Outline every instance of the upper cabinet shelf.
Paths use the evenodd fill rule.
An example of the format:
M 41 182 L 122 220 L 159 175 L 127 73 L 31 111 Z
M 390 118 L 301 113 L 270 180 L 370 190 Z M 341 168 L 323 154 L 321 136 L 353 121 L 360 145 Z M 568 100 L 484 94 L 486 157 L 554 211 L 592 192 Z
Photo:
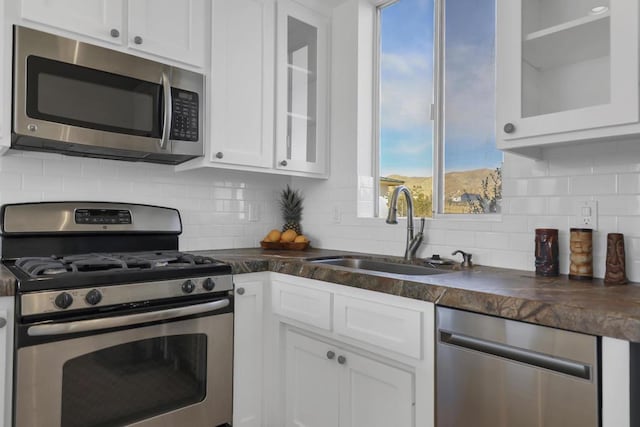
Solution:
M 544 156 L 542 146 L 600 140 L 608 144 L 623 136 L 640 134 L 640 100 L 638 90 L 640 71 L 640 33 L 640 3 L 635 1 L 592 0 L 506 0 L 497 2 L 496 71 L 497 145 L 500 149 L 534 157 Z
M 610 55 L 609 35 L 610 31 L 610 11 L 595 15 L 590 15 L 527 34 L 524 38 L 523 45 L 523 59 L 532 66 L 539 69 L 553 68 L 558 66 L 580 62 Z

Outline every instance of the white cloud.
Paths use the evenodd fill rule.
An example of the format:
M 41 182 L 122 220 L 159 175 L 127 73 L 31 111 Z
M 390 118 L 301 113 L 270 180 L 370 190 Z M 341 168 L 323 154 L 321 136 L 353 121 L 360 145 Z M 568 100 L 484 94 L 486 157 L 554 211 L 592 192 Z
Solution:
M 425 54 L 416 52 L 408 52 L 406 53 L 382 53 L 382 61 L 381 61 L 383 73 L 389 73 L 393 76 L 397 75 L 414 76 L 420 73 L 424 73 L 430 76 L 432 67 L 431 61 Z
M 384 54 L 382 60 L 384 80 L 381 90 L 382 104 L 381 118 L 384 129 L 402 129 L 430 126 L 429 116 L 432 99 L 432 65 L 430 59 L 422 53 L 412 52 L 402 53 Z
M 460 44 L 447 47 L 447 67 L 445 71 L 445 137 L 458 139 L 463 138 L 469 143 L 476 142 L 481 143 L 492 137 L 495 131 L 495 69 L 492 57 L 488 56 L 485 49 L 479 49 L 469 44 Z
M 394 154 L 403 154 L 415 156 L 425 153 L 430 152 L 432 147 L 430 141 L 420 140 L 422 141 L 408 140 L 403 140 L 399 141 L 395 141 L 388 147 L 393 150 Z

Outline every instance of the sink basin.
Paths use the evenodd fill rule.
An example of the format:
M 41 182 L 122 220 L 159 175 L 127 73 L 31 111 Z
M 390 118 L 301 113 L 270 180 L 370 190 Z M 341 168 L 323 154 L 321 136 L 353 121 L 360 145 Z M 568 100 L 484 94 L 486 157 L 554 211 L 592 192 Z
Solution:
M 441 270 L 433 268 L 413 265 L 395 263 L 359 258 L 331 258 L 327 259 L 322 259 L 310 260 L 315 263 L 345 267 L 361 270 L 373 271 L 386 273 L 407 275 L 414 276 L 419 276 L 439 274 L 448 272 L 445 270 Z

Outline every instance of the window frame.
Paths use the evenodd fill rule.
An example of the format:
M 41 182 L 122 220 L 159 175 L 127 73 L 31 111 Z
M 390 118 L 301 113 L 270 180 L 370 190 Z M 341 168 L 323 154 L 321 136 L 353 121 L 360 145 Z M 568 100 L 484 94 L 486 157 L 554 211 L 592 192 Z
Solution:
M 430 119 L 433 123 L 433 141 L 432 148 L 433 152 L 432 177 L 432 215 L 430 219 L 480 220 L 497 221 L 502 220 L 502 213 L 465 214 L 453 213 L 445 213 L 444 178 L 445 171 L 444 158 L 445 149 L 444 132 L 444 115 L 445 49 L 445 34 L 446 30 L 445 19 L 445 4 L 447 0 L 434 0 L 434 7 L 433 86 L 433 96 L 431 103 Z M 381 17 L 382 9 L 402 0 L 380 0 L 375 3 L 376 13 L 374 29 L 374 67 L 373 114 L 372 125 L 374 130 L 372 159 L 374 163 L 372 169 L 375 173 L 374 198 L 374 218 L 380 218 L 380 212 L 378 204 L 380 191 L 378 183 L 380 178 L 381 142 L 380 122 L 381 104 Z

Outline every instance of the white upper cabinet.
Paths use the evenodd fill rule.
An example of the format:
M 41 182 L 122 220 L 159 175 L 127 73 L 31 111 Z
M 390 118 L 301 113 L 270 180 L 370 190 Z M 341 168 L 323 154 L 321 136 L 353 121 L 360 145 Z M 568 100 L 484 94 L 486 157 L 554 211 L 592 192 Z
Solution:
M 121 44 L 123 39 L 122 17 L 123 11 L 123 0 L 22 0 L 21 5 L 21 14 L 24 19 L 58 28 L 113 43 Z
M 591 0 L 499 0 L 497 4 L 497 125 L 498 148 L 526 152 L 526 148 L 561 142 L 605 137 L 613 134 L 638 133 L 639 109 L 638 83 L 639 79 L 639 47 L 638 38 L 639 6 L 637 1 Z
M 205 0 L 128 0 L 128 8 L 129 46 L 134 49 L 202 67 L 205 61 L 206 29 L 207 16 Z
M 6 102 L 0 103 L 0 155 L 7 151 L 10 146 L 10 107 L 6 108 L 10 105 L 11 83 L 11 73 L 6 71 L 11 70 L 11 55 L 7 53 L 11 51 L 11 34 L 12 28 L 8 25 L 3 25 L 0 29 L 0 94 Z M 4 7 L 0 7 L 0 22 L 5 22 Z
M 211 142 L 210 159 L 213 164 L 227 164 L 271 168 L 273 164 L 274 110 L 275 10 L 274 0 L 213 0 L 211 86 Z
M 21 17 L 25 20 L 115 44 L 134 50 L 203 68 L 205 63 L 208 34 L 207 25 L 208 19 L 207 0 L 21 0 Z
M 276 153 L 276 165 L 278 169 L 320 174 L 326 174 L 327 143 L 328 43 L 328 33 L 329 21 L 325 16 L 302 6 L 292 0 L 282 0 L 278 2 L 277 25 L 277 56 Z

